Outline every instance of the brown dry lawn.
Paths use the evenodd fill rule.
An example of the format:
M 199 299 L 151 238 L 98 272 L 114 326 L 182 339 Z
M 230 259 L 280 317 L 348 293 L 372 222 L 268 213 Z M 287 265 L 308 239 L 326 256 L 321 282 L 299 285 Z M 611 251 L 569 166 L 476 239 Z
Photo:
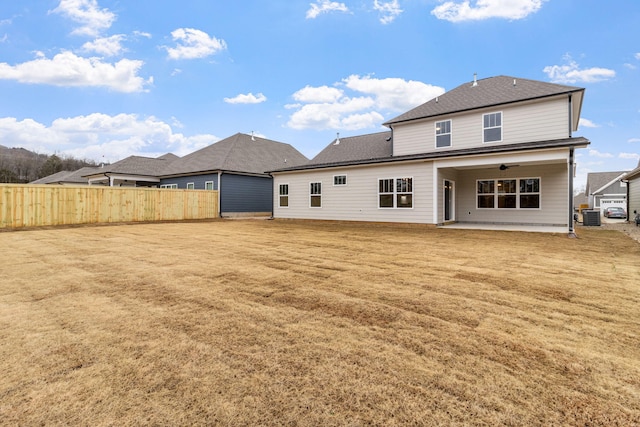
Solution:
M 4 425 L 253 425 L 330 426 L 334 425 L 631 426 L 640 424 L 640 244 L 619 231 L 581 228 L 578 240 L 551 234 L 449 230 L 406 225 L 281 221 L 225 221 L 48 229 L 0 233 L 0 423 Z

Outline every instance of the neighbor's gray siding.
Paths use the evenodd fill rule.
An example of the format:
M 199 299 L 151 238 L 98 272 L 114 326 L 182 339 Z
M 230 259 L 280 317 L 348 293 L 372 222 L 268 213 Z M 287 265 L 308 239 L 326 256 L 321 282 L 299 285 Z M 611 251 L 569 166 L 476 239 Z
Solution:
M 196 176 L 192 176 L 169 178 L 161 179 L 159 185 L 178 184 L 179 189 L 187 189 L 187 183 L 194 183 L 194 189 L 199 190 L 197 189 L 204 190 L 205 188 L 205 182 L 212 181 L 213 183 L 214 190 L 217 190 L 218 182 L 218 174 L 217 173 L 213 174 L 201 175 Z
M 262 177 L 228 174 L 223 173 L 221 177 L 220 207 L 222 214 L 228 213 L 271 212 L 272 208 L 272 179 L 269 177 Z

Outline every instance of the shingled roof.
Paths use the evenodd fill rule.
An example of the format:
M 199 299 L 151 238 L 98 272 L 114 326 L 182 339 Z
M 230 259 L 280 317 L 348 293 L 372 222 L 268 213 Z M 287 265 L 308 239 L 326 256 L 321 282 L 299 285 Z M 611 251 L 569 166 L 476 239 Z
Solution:
M 34 181 L 30 182 L 30 184 L 78 184 L 80 185 L 89 183 L 86 176 L 100 170 L 100 168 L 94 167 L 84 167 L 75 171 L 61 171 Z
M 84 176 L 89 176 L 98 173 L 103 174 L 107 174 L 111 173 L 141 176 L 158 176 L 164 173 L 167 167 L 180 158 L 171 153 L 169 153 L 157 158 L 137 156 L 131 156 L 109 165 L 104 166 L 91 172 L 85 174 Z
M 573 113 L 576 120 L 573 128 L 577 128 L 577 121 L 581 108 L 583 88 L 562 85 L 538 81 L 507 76 L 497 76 L 465 83 L 385 123 L 388 126 L 403 122 L 477 109 L 542 98 L 564 94 L 578 93 L 580 96 L 576 103 L 578 109 Z
M 342 162 L 356 161 L 368 159 L 375 159 L 389 157 L 392 155 L 391 131 L 377 133 L 350 137 L 336 138 L 307 164 L 322 164 Z
M 291 145 L 241 133 L 236 134 L 183 157 L 173 162 L 161 175 L 166 177 L 198 173 L 218 171 L 258 174 L 263 174 L 267 171 L 286 166 L 296 166 L 305 163 L 309 160 Z

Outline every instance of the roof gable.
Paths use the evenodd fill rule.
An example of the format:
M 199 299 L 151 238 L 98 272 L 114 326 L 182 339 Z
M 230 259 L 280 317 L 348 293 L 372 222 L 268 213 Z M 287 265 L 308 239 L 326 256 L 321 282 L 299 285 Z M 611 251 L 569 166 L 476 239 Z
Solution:
M 615 183 L 626 173 L 623 171 L 615 171 L 613 172 L 603 172 L 589 173 L 587 176 L 587 181 L 585 193 L 589 194 L 596 194 L 601 192 Z
M 385 125 L 391 125 L 403 122 L 489 107 L 578 92 L 584 92 L 583 88 L 556 84 L 507 76 L 498 76 L 465 83 L 397 117 L 386 122 Z M 577 102 L 581 105 L 582 97 Z M 579 113 L 573 115 L 579 118 Z M 577 123 L 573 125 L 577 127 Z
M 240 133 L 236 134 L 183 157 L 175 161 L 163 172 L 162 176 L 193 174 L 211 171 L 223 171 L 258 174 L 264 174 L 266 171 L 286 166 L 295 166 L 306 163 L 308 159 L 297 150 L 289 144 L 283 143 Z

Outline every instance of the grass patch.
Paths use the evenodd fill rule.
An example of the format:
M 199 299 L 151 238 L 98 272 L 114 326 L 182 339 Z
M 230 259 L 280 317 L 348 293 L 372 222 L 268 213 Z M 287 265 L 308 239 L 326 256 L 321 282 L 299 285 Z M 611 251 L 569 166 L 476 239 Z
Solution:
M 576 425 L 627 426 L 640 424 L 640 245 L 618 231 L 579 229 L 579 240 L 552 234 L 435 229 L 412 225 L 277 221 L 226 221 L 51 229 L 0 234 L 0 245 L 6 254 L 0 261 L 0 420 L 8 425 L 65 424 L 101 426 L 143 424 L 170 425 L 216 424 L 221 425 Z

